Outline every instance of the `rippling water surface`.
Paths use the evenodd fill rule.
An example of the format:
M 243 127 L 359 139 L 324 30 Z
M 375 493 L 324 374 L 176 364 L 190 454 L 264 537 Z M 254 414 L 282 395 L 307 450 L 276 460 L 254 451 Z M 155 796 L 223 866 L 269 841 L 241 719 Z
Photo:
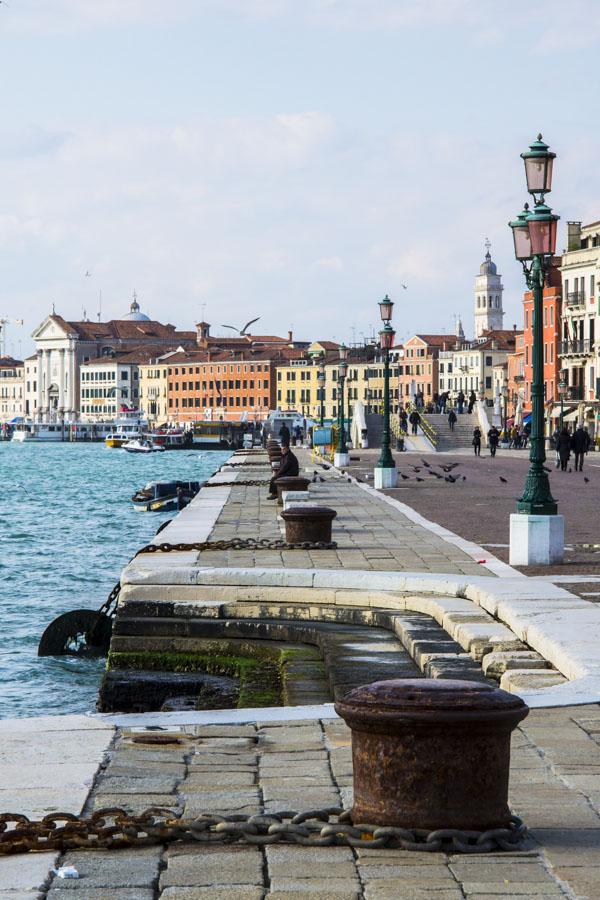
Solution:
M 174 513 L 136 513 L 129 499 L 135 490 L 153 479 L 201 480 L 213 473 L 230 454 L 216 451 L 176 451 L 147 455 L 133 455 L 98 444 L 0 444 L 0 718 L 93 711 L 104 661 L 61 657 L 37 657 L 37 643 L 47 624 L 59 614 L 77 608 L 98 608 L 118 578 L 121 570 L 134 553 L 153 536 L 160 524 Z

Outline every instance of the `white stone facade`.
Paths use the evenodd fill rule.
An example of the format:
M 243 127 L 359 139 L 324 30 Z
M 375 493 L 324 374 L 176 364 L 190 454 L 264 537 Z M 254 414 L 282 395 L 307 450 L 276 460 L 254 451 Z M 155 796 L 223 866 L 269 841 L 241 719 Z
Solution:
M 475 280 L 474 295 L 474 311 L 475 337 L 479 338 L 487 331 L 503 329 L 503 319 L 504 315 L 502 298 L 503 288 L 501 277 L 497 272 L 497 268 L 490 255 L 488 242 L 486 246 L 487 250 L 484 261 L 480 267 L 480 273 Z
M 108 357 L 105 359 L 95 360 L 82 364 L 80 371 L 80 402 L 81 419 L 88 421 L 103 421 L 117 418 L 119 413 L 127 409 L 139 409 L 139 365 L 132 363 L 123 363 L 113 358 Z
M 37 354 L 36 392 L 34 405 L 30 412 L 31 417 L 38 421 L 72 421 L 78 418 L 79 410 L 79 381 L 78 374 L 79 364 L 84 360 L 84 350 L 79 341 L 77 334 L 66 330 L 60 322 L 49 315 L 32 335 L 36 343 Z
M 568 249 L 562 254 L 561 272 L 563 297 L 560 350 L 561 367 L 567 370 L 568 399 L 581 403 L 580 419 L 588 421 L 599 413 L 600 383 L 600 334 L 597 320 L 600 306 L 600 221 L 584 226 L 577 222 L 569 222 L 568 227 Z

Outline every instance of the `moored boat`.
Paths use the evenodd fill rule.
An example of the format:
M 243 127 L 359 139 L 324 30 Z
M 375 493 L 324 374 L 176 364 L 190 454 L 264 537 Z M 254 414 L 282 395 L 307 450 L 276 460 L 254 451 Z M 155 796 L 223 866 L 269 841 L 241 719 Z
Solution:
M 198 492 L 201 486 L 201 482 L 194 482 L 176 481 L 172 482 L 151 482 L 134 494 L 131 499 L 135 510 L 140 512 L 177 510 L 185 507 Z

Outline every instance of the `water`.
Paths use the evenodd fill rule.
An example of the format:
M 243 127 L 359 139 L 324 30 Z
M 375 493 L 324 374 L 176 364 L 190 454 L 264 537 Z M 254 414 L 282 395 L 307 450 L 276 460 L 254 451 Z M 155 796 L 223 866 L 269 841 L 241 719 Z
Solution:
M 105 661 L 67 657 L 37 657 L 38 641 L 47 624 L 61 613 L 77 608 L 98 608 L 118 578 L 121 570 L 134 553 L 154 535 L 159 525 L 175 513 L 135 513 L 130 498 L 135 490 L 151 480 L 201 480 L 213 473 L 230 454 L 218 451 L 175 451 L 146 455 L 134 455 L 99 444 L 17 444 L 3 441 L 0 446 L 0 605 L 2 636 L 0 643 L 0 718 L 93 711 Z

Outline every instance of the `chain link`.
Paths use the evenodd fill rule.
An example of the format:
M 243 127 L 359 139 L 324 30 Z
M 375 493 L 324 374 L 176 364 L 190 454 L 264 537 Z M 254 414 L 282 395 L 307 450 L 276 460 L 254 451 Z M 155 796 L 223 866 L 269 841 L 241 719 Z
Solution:
M 232 482 L 222 483 L 207 483 L 203 484 L 202 489 L 209 488 L 228 487 L 251 486 L 265 486 L 270 484 L 270 480 L 240 480 Z
M 171 810 L 153 807 L 138 815 L 130 815 L 120 807 L 98 809 L 86 819 L 68 813 L 54 812 L 35 822 L 22 814 L 6 813 L 0 815 L 0 856 L 28 852 L 62 851 L 82 849 L 116 849 L 181 842 L 230 843 L 241 841 L 255 845 L 291 843 L 307 846 L 342 846 L 412 850 L 421 852 L 486 853 L 493 851 L 519 849 L 526 834 L 526 828 L 520 819 L 513 816 L 509 827 L 492 829 L 482 832 L 449 828 L 428 832 L 423 830 L 352 823 L 350 811 L 335 807 L 298 812 L 288 811 L 250 815 L 241 814 L 226 816 L 204 814 L 190 821 L 175 818 Z
M 134 559 L 139 555 L 160 552 L 166 553 L 171 552 L 201 551 L 245 550 L 292 550 L 296 549 L 309 550 L 328 550 L 337 548 L 337 542 L 288 542 L 278 539 L 272 539 L 234 538 L 236 539 L 197 542 L 189 543 L 166 543 L 150 544 L 143 547 L 135 554 Z

